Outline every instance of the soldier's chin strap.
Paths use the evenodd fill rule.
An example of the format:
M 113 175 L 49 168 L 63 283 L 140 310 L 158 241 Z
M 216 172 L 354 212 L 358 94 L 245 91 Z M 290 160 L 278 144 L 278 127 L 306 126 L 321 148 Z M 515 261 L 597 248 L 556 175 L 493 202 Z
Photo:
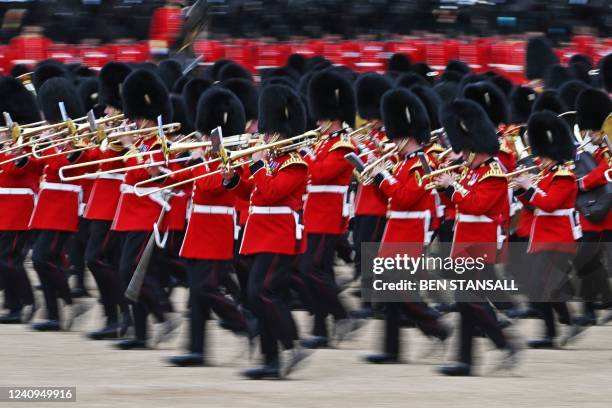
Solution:
M 473 164 L 476 158 L 476 153 L 474 152 L 470 152 L 466 161 L 466 163 L 467 167 L 471 167 Z

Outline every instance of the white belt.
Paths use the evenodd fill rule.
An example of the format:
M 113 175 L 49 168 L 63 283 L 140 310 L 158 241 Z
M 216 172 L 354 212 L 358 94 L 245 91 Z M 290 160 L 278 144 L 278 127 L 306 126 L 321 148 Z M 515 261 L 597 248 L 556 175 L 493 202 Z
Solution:
M 78 194 L 78 215 L 81 216 L 83 215 L 85 208 L 85 203 L 83 203 L 83 188 L 79 185 L 61 183 L 45 182 L 40 183 L 40 190 L 51 190 L 60 191 L 73 192 Z
M 193 212 L 200 214 L 214 214 L 231 215 L 235 215 L 235 210 L 233 207 L 225 206 L 205 205 L 201 205 L 195 204 L 197 205 L 193 205 Z
M 249 214 L 279 215 L 282 214 L 289 214 L 293 215 L 295 221 L 296 229 L 296 239 L 298 240 L 302 239 L 303 233 L 302 235 L 303 226 L 299 221 L 299 214 L 291 208 L 287 206 L 251 206 L 249 209 Z
M 435 205 L 436 211 L 436 217 L 441 218 L 444 216 L 446 207 L 442 202 L 439 194 L 437 190 L 432 190 L 432 194 L 434 198 Z
M 343 194 L 343 198 L 342 217 L 349 217 L 351 210 L 351 205 L 347 195 L 349 187 L 342 185 L 307 185 L 307 193 L 330 193 Z
M 424 219 L 424 243 L 429 244 L 433 235 L 433 231 L 430 231 L 431 219 L 431 210 L 426 210 L 422 211 L 388 211 L 387 216 L 388 219 Z
M 240 226 L 238 225 L 237 214 L 234 207 L 225 206 L 205 205 L 194 204 L 192 207 L 192 212 L 198 214 L 207 214 L 230 215 L 233 217 L 234 231 L 234 240 L 238 239 L 239 237 Z
M 97 179 L 104 179 L 121 181 L 125 181 L 125 174 L 115 173 L 116 174 L 110 173 L 112 174 L 101 174 L 97 176 Z
M 307 185 L 307 193 L 332 193 L 345 194 L 348 190 L 348 186 L 334 185 Z
M 553 216 L 568 217 L 571 225 L 573 238 L 576 240 L 582 238 L 582 229 L 578 217 L 576 217 L 576 212 L 575 208 L 570 208 L 566 209 L 559 209 L 551 212 L 547 212 L 537 209 L 533 212 L 536 217 L 543 216 Z
M 473 215 L 467 214 L 457 213 L 456 217 L 456 221 L 461 222 L 483 223 L 489 223 L 494 222 L 494 220 L 487 216 L 483 215 Z
M 46 182 L 42 182 L 40 186 L 41 191 L 45 189 L 49 190 L 66 191 L 78 193 L 82 193 L 82 187 L 79 185 L 59 183 Z
M 29 188 L 0 188 L 0 195 L 30 195 L 34 196 L 35 194 L 33 190 Z
M 140 188 L 138 189 L 144 194 L 151 200 L 165 209 L 166 213 L 170 211 L 171 207 L 167 199 L 165 199 L 161 191 L 157 192 L 153 192 L 158 189 L 156 187 Z M 120 189 L 121 193 L 126 194 L 135 194 L 135 190 L 134 186 L 127 184 L 121 184 Z
M 456 217 L 456 221 L 459 222 L 482 223 L 492 223 L 495 221 L 488 216 L 482 215 L 474 215 L 457 213 Z M 497 234 L 497 248 L 501 249 L 507 237 L 503 233 L 501 225 L 497 225 L 496 236 Z
M 536 216 L 564 216 L 573 215 L 576 209 L 572 208 L 570 209 L 559 209 L 552 212 L 546 212 L 537 208 L 534 212 L 535 217 Z

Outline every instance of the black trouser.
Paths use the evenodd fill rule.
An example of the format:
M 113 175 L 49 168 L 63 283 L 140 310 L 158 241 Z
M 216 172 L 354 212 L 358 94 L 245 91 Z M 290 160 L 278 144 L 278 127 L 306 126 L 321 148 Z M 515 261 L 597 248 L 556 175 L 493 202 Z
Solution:
M 150 313 L 160 322 L 165 321 L 162 307 L 160 303 L 159 294 L 160 290 L 159 286 L 159 273 L 160 257 L 162 253 L 159 248 L 155 246 L 148 264 L 147 270 L 137 302 L 131 302 L 133 314 L 136 339 L 144 342 L 147 338 L 147 318 Z M 121 255 L 119 263 L 119 271 L 121 279 L 121 293 L 124 293 L 136 269 L 150 237 L 153 232 L 141 231 L 129 231 L 121 233 Z
M 90 220 L 80 217 L 78 225 L 78 231 L 70 236 L 66 244 L 66 252 L 68 256 L 69 266 L 69 274 L 76 276 L 76 287 L 80 288 L 84 288 L 85 272 L 86 261 L 85 254 L 88 241 Z
M 384 233 L 386 222 L 386 216 L 362 215 L 356 215 L 353 220 L 353 237 L 355 253 L 354 270 L 354 279 L 358 279 L 361 275 L 361 261 L 362 251 L 361 244 L 368 242 L 380 242 Z
M 459 361 L 468 365 L 472 365 L 472 353 L 473 339 L 476 327 L 479 327 L 493 342 L 497 348 L 502 349 L 507 347 L 507 342 L 505 337 L 498 325 L 494 310 L 488 303 L 481 302 L 477 303 L 469 302 L 458 302 L 457 305 L 461 317 L 460 336 L 460 344 Z
M 118 264 L 120 253 L 120 244 L 117 233 L 110 231 L 112 221 L 96 220 L 90 220 L 90 232 L 85 251 L 85 259 L 87 266 L 91 272 L 98 287 L 100 295 L 100 299 L 103 305 L 108 324 L 118 320 L 118 308 L 127 313 L 127 303 L 121 291 L 120 275 L 118 269 Z
M 302 260 L 302 271 L 310 289 L 311 295 L 315 300 L 314 305 L 315 315 L 313 331 L 313 335 L 328 337 L 326 322 L 326 318 L 330 313 L 336 321 L 347 317 L 347 311 L 340 301 L 338 296 L 339 292 L 334 273 L 334 259 L 336 243 L 340 235 L 328 234 L 308 234 L 306 251 L 301 258 Z
M 45 230 L 39 230 L 33 245 L 32 259 L 34 268 L 37 273 L 41 283 L 47 310 L 47 318 L 50 320 L 59 320 L 58 304 L 57 303 L 58 297 L 62 299 L 66 304 L 72 304 L 72 299 L 67 277 L 63 270 L 64 261 L 62 251 L 71 234 L 70 232 Z
M 280 342 L 284 349 L 292 349 L 294 340 L 298 338 L 296 326 L 289 307 L 289 283 L 295 256 L 271 253 L 260 253 L 252 256 L 248 284 L 248 294 L 249 304 L 259 323 L 261 348 L 266 364 L 278 363 L 278 343 Z
M 248 298 L 247 291 L 249 271 L 249 261 L 247 257 L 240 254 L 240 250 L 245 226 L 243 225 L 240 229 L 238 239 L 234 241 L 234 250 L 233 265 L 239 285 L 239 292 L 237 300 L 243 305 L 248 306 Z
M 465 302 L 457 302 L 457 307 L 461 318 L 459 352 L 459 361 L 468 365 L 472 365 L 472 353 L 473 339 L 477 327 L 481 329 L 493 342 L 497 348 L 502 349 L 507 347 L 507 341 L 502 331 L 499 327 L 497 318 L 493 309 L 487 301 L 486 296 L 482 293 L 464 293 L 465 296 L 469 295 L 475 301 Z M 493 266 L 487 263 L 479 275 L 474 277 L 478 279 L 482 277 L 486 279 L 495 276 Z M 483 301 L 478 301 L 480 297 Z
M 28 277 L 24 267 L 24 261 L 28 251 L 29 231 L 2 231 L 0 234 L 0 275 L 4 283 L 5 300 L 6 306 L 11 313 L 19 312 L 24 305 L 30 305 L 34 303 L 33 291 Z
M 400 337 L 401 319 L 402 315 L 409 318 L 414 321 L 416 325 L 424 335 L 440 338 L 446 335 L 445 330 L 439 323 L 437 319 L 438 316 L 436 312 L 430 308 L 423 302 L 398 302 L 396 303 L 389 303 L 385 304 L 385 327 L 384 352 L 388 353 L 395 356 L 399 356 L 400 350 Z
M 170 300 L 170 296 L 173 288 L 178 283 L 183 283 L 186 287 L 187 283 L 187 267 L 184 259 L 180 257 L 180 251 L 183 241 L 185 235 L 185 231 L 169 231 L 167 240 L 165 246 L 162 250 L 162 255 L 160 259 L 161 263 L 158 268 L 159 272 L 160 290 L 159 296 L 164 310 L 169 311 L 173 310 Z M 164 288 L 168 288 L 167 292 Z
M 190 351 L 196 353 L 203 353 L 204 349 L 206 321 L 209 317 L 211 310 L 224 320 L 226 325 L 236 332 L 246 332 L 246 321 L 238 309 L 237 304 L 224 295 L 220 288 L 232 267 L 231 261 L 209 260 L 189 260 L 187 265 L 191 304 L 191 328 Z
M 612 292 L 609 281 L 609 274 L 604 265 L 603 258 L 609 249 L 609 242 L 612 241 L 612 231 L 597 232 L 591 231 L 584 231 L 578 251 L 574 260 L 574 264 L 578 274 L 582 281 L 580 295 L 585 301 L 585 312 L 594 317 L 595 313 L 594 301 L 599 298 L 602 302 L 607 303 L 612 302 Z
M 552 297 L 555 297 L 567 291 L 567 281 L 566 277 L 569 271 L 569 263 L 572 258 L 571 254 L 555 252 L 544 251 L 534 253 L 529 255 L 531 270 L 530 276 L 533 278 L 530 290 L 533 291 L 531 296 L 538 296 L 542 299 L 551 296 L 550 302 L 534 302 L 533 306 L 540 314 L 544 321 L 546 330 L 545 335 L 551 338 L 556 337 L 556 329 L 553 311 L 557 311 L 561 321 L 571 322 L 570 314 L 565 302 L 553 301 Z M 560 286 L 559 282 L 564 282 Z

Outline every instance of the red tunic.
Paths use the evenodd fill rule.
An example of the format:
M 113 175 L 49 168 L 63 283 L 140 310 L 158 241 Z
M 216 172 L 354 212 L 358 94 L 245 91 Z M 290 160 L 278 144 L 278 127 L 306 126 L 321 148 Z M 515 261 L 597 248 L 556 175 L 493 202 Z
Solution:
M 451 257 L 484 257 L 483 262 L 491 264 L 497 262 L 497 252 L 504 240 L 502 233 L 503 227 L 507 225 L 509 216 L 508 184 L 505 174 L 496 159 L 490 159 L 475 169 L 467 169 L 463 172 L 457 188 L 451 187 L 447 190 L 456 209 L 456 219 Z
M 152 231 L 154 225 L 158 220 L 162 210 L 161 201 L 159 195 L 152 195 L 140 197 L 134 193 L 134 185 L 138 182 L 147 180 L 151 177 L 147 170 L 142 169 L 130 170 L 126 173 L 125 183 L 121 187 L 121 193 L 119 201 L 113 221 L 112 230 L 119 231 Z M 146 162 L 158 162 L 163 160 L 163 154 L 161 152 L 141 157 L 130 157 L 125 162 L 125 167 L 129 167 Z M 158 137 L 151 137 L 141 141 L 136 149 L 142 152 L 157 150 L 159 145 Z M 145 188 L 158 188 L 163 183 L 146 183 L 140 191 L 145 192 Z
M 404 242 L 419 243 L 409 250 L 411 256 L 418 256 L 422 254 L 425 243 L 430 241 L 433 230 L 433 222 L 436 217 L 436 203 L 432 191 L 424 189 L 427 183 L 421 179 L 424 173 L 420 160 L 417 155 L 418 152 L 412 152 L 396 165 L 392 175 L 380 181 L 380 189 L 389 199 L 389 210 L 387 214 L 388 219 L 382 241 L 384 243 L 400 243 Z M 384 245 L 380 250 L 385 251 Z M 377 179 L 382 177 L 377 175 Z
M 568 167 L 561 165 L 554 165 L 543 171 L 537 184 L 519 197 L 523 204 L 529 204 L 535 207 L 534 218 L 532 225 L 528 252 L 548 251 L 574 253 L 576 249 L 576 241 L 581 235 L 577 214 L 574 207 L 578 188 L 574 174 Z
M 605 176 L 605 172 L 609 170 L 612 166 L 612 162 L 610 153 L 606 147 L 600 147 L 592 154 L 597 163 L 597 167 L 587 175 L 578 180 L 580 190 L 587 191 L 606 184 L 609 182 Z M 597 223 L 593 223 L 581 215 L 580 219 L 583 230 L 590 231 L 601 232 L 605 230 L 612 230 L 612 211 L 608 210 L 607 216 L 601 221 Z
M 68 160 L 69 153 L 53 157 L 39 159 L 45 165 L 37 203 L 31 217 L 29 228 L 35 230 L 49 230 L 73 232 L 78 231 L 78 221 L 83 200 L 83 188 L 78 184 L 62 182 L 59 176 L 59 171 L 62 167 L 77 163 L 91 161 L 92 154 L 89 150 L 81 153 L 76 160 L 72 162 Z M 72 176 L 85 173 L 82 169 L 65 172 L 65 176 Z
M 261 161 L 252 165 L 249 170 L 253 174 L 249 179 L 236 177 L 236 181 L 230 187 L 235 194 L 243 199 L 250 197 L 250 211 L 244 231 L 243 239 L 240 251 L 241 255 L 249 255 L 259 253 L 275 253 L 293 255 L 303 252 L 305 241 L 301 235 L 301 229 L 298 213 L 302 207 L 302 197 L 306 189 L 308 168 L 307 163 L 293 152 L 282 156 L 270 161 L 267 169 Z
M 306 233 L 329 234 L 344 234 L 348 225 L 349 209 L 347 192 L 352 176 L 353 168 L 344 157 L 347 153 L 356 151 L 351 141 L 347 139 L 345 135 L 337 136 L 332 135 L 326 138 L 318 144 L 312 155 L 306 155 L 304 159 L 308 164 L 309 174 L 308 196 L 304 205 L 304 221 Z
M 233 258 L 235 223 L 235 210 L 233 206 L 235 198 L 233 194 L 223 186 L 223 181 L 220 173 L 207 177 L 198 179 L 194 182 L 192 211 L 189 220 L 185 237 L 180 253 L 181 257 L 192 259 L 228 260 Z M 190 172 L 193 177 L 202 175 L 218 169 L 220 163 L 215 163 L 209 166 L 199 166 Z
M 23 166 L 17 167 L 16 162 L 6 163 L 0 166 L 0 231 L 19 231 L 27 230 L 34 207 L 35 199 L 35 195 L 38 190 L 42 165 L 38 160 L 29 157 Z M 0 154 L 0 161 L 4 161 L 12 157 L 7 154 Z
M 84 214 L 85 219 L 111 221 L 113 220 L 120 194 L 120 187 L 125 179 L 125 174 L 121 173 L 111 173 L 97 176 L 93 184 L 92 190 L 87 203 Z M 98 171 L 104 171 L 118 169 L 124 167 L 123 161 L 112 161 L 114 162 L 103 163 L 99 165 Z M 122 153 L 109 149 L 103 152 L 96 148 L 96 156 L 95 160 L 117 157 Z M 87 171 L 93 172 L 92 168 Z
M 364 215 L 383 216 L 386 214 L 388 201 L 387 197 L 376 185 L 370 184 L 366 185 L 360 184 L 358 187 L 355 202 L 355 215 Z M 360 153 L 369 152 L 368 157 L 368 161 L 372 161 L 379 157 L 378 148 L 377 144 L 381 142 L 386 136 L 382 130 L 376 130 L 370 135 L 372 139 L 376 139 L 378 143 L 372 140 L 364 141 L 364 147 L 358 145 Z

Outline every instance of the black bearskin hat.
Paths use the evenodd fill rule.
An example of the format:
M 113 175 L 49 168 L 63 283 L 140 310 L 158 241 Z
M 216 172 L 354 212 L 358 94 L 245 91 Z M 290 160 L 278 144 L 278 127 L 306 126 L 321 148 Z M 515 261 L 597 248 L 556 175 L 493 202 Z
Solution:
M 233 78 L 222 83 L 223 86 L 233 92 L 241 102 L 244 108 L 246 120 L 257 120 L 258 116 L 258 105 L 259 93 L 257 88 L 251 81 L 241 78 Z
M 211 131 L 220 126 L 225 137 L 229 136 L 241 134 L 245 133 L 246 124 L 246 120 L 243 106 L 238 97 L 229 90 L 221 86 L 212 86 L 202 94 L 198 102 L 197 107 L 196 129 L 202 133 L 208 135 Z
M 490 82 L 486 81 L 482 81 L 476 83 L 470 84 L 465 87 L 463 91 L 463 96 L 480 104 L 487 113 L 492 122 L 496 127 L 503 123 L 507 123 L 509 119 L 507 99 L 502 91 L 497 86 Z
M 460 98 L 452 102 L 445 105 L 440 112 L 440 120 L 450 140 L 452 147 L 455 152 L 466 150 L 477 153 L 485 153 L 493 155 L 499 151 L 499 140 L 495 127 L 489 118 L 482 106 L 471 100 Z
M 172 106 L 172 123 L 181 123 L 181 133 L 186 135 L 194 131 L 193 122 L 188 118 L 184 101 L 179 95 L 171 95 L 170 98 Z
M 406 55 L 399 53 L 395 53 L 390 57 L 387 68 L 387 72 L 410 72 L 412 67 L 412 63 L 410 57 Z
M 455 59 L 451 59 L 446 66 L 445 71 L 454 71 L 460 73 L 462 76 L 469 73 L 471 70 L 469 66 L 464 62 L 460 60 Z
M 99 86 L 99 100 L 100 104 L 113 107 L 119 110 L 122 110 L 122 84 L 131 71 L 130 66 L 124 63 L 118 62 L 109 62 L 103 66 L 98 76 Z
M 153 121 L 157 121 L 157 116 L 162 115 L 163 123 L 170 123 L 172 116 L 172 107 L 169 96 L 168 90 L 160 78 L 154 73 L 146 69 L 137 69 L 129 74 L 124 81 L 122 88 L 122 93 L 123 111 L 126 118 L 131 119 L 143 118 Z
M 426 109 L 420 99 L 413 93 L 403 88 L 396 88 L 386 92 L 383 97 L 381 103 L 381 113 L 383 118 L 386 134 L 390 140 L 395 140 L 410 137 L 422 144 L 428 143 L 431 133 L 430 124 Z
M 549 111 L 542 111 L 535 113 L 529 118 L 527 130 L 530 148 L 533 154 L 537 156 L 549 158 L 559 162 L 565 162 L 573 159 L 575 152 L 575 146 L 570 128 L 566 121 Z
M 67 79 L 68 75 L 64 67 L 60 63 L 50 60 L 44 63 L 41 63 L 37 66 L 32 75 L 32 83 L 34 87 L 37 92 L 44 83 L 48 79 L 56 77 L 63 77 Z
M 577 97 L 581 92 L 590 87 L 582 81 L 575 80 L 567 82 L 560 87 L 559 92 L 559 96 L 562 101 L 569 110 L 575 110 L 576 106 Z
M 601 84 L 607 92 L 612 93 L 612 53 L 606 56 L 600 60 L 599 65 L 599 76 L 601 80 Z
M 545 89 L 559 89 L 561 85 L 575 78 L 574 77 L 573 73 L 569 68 L 556 64 L 549 67 L 546 72 L 545 79 Z
M 557 91 L 551 90 L 547 90 L 539 94 L 533 106 L 532 112 L 536 112 L 546 110 L 552 111 L 558 115 L 567 111 L 567 108 L 563 102 L 560 98 Z
M 593 88 L 589 88 L 584 90 L 578 95 L 576 103 L 577 119 L 577 123 L 581 130 L 592 130 L 597 131 L 601 130 L 605 120 L 612 111 L 612 103 L 609 96 L 603 91 Z
M 97 78 L 90 78 L 84 78 L 78 83 L 77 88 L 81 101 L 85 110 L 88 111 L 93 109 L 95 111 L 96 117 L 102 113 L 99 108 L 99 86 Z
M 356 114 L 356 97 L 351 82 L 342 74 L 332 69 L 325 69 L 314 74 L 309 82 L 308 97 L 309 112 L 315 121 L 322 120 L 339 120 L 347 123 L 350 127 L 354 126 Z
M 393 82 L 387 77 L 376 73 L 370 72 L 361 75 L 355 82 L 354 86 L 357 100 L 358 112 L 361 118 L 368 120 L 380 119 L 380 105 L 381 99 L 384 93 L 393 87 Z
M 188 118 L 194 123 L 196 119 L 198 102 L 202 94 L 213 85 L 213 81 L 206 78 L 193 78 L 187 82 L 183 88 L 181 95 L 184 101 L 187 111 Z
M 49 79 L 43 83 L 37 94 L 38 102 L 45 120 L 51 123 L 58 123 L 63 121 L 59 106 L 59 102 L 63 102 L 66 109 L 66 112 L 69 118 L 74 119 L 85 116 L 85 110 L 80 99 L 76 88 L 72 82 L 66 78 L 62 77 L 56 77 Z
M 277 133 L 286 138 L 302 134 L 306 131 L 306 126 L 307 120 L 306 113 L 306 109 L 300 97 L 292 88 L 282 85 L 270 85 L 264 87 L 259 98 L 259 106 L 258 129 L 259 132 L 272 134 Z
M 395 87 L 400 87 L 409 88 L 415 85 L 431 86 L 430 82 L 428 81 L 420 75 L 413 72 L 408 72 L 410 73 L 405 73 L 398 76 L 395 82 Z
M 219 71 L 217 76 L 217 80 L 224 81 L 233 78 L 241 78 L 246 79 L 252 81 L 253 79 L 252 75 L 247 69 L 240 65 L 236 63 L 231 63 L 223 66 Z
M 419 98 L 425 107 L 427 111 L 430 123 L 432 129 L 438 129 L 442 127 L 439 120 L 439 110 L 442 105 L 442 101 L 436 92 L 431 88 L 427 86 L 416 85 L 408 89 L 412 92 Z
M 533 106 L 538 96 L 537 92 L 533 88 L 525 86 L 519 86 L 514 89 L 511 95 L 511 101 L 512 123 L 519 124 L 526 123 L 533 109 Z
M 527 45 L 526 54 L 526 68 L 525 73 L 527 78 L 531 80 L 545 78 L 546 70 L 551 66 L 560 63 L 549 40 L 544 37 L 539 37 L 530 39 Z
M 11 76 L 4 76 L 0 78 L 0 114 L 3 112 L 8 112 L 14 122 L 21 124 L 26 124 L 40 121 L 40 116 L 34 95 L 24 87 L 21 81 Z M 2 116 L 1 121 L 5 127 L 4 120 Z
M 176 81 L 182 76 L 182 68 L 180 63 L 175 60 L 169 59 L 160 62 L 157 68 L 157 73 L 162 80 L 166 86 L 168 90 L 172 90 Z

